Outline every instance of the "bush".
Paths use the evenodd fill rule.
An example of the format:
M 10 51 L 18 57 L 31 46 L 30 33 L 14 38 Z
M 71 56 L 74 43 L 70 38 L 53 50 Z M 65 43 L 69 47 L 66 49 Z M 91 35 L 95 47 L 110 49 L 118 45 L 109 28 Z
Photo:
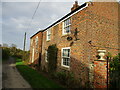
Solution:
M 2 59 L 5 60 L 9 58 L 10 54 L 10 49 L 6 47 L 4 48 L 2 48 Z
M 72 86 L 74 83 L 74 77 L 72 73 L 60 72 L 55 72 L 57 73 L 53 73 L 55 74 L 53 75 L 55 79 L 57 79 L 61 84 L 65 85 L 70 88 L 70 87 L 74 87 Z
M 47 50 L 48 54 L 47 56 L 49 57 L 47 57 L 48 61 L 48 70 L 51 74 L 51 72 L 55 72 L 57 67 L 57 53 L 58 49 L 57 49 L 56 45 L 52 45 L 48 47 L 48 52 Z
M 118 56 L 113 57 L 113 59 L 110 63 L 110 86 L 113 88 L 120 88 L 120 54 L 116 55 Z

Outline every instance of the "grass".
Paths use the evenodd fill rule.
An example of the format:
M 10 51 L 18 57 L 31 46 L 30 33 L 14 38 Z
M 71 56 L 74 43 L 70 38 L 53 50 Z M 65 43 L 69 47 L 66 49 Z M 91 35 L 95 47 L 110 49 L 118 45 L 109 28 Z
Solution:
M 61 88 L 63 87 L 59 85 L 51 80 L 50 80 L 36 71 L 33 69 L 23 64 L 25 63 L 23 62 L 19 59 L 17 59 L 16 66 L 21 75 L 23 76 L 26 81 L 28 81 L 28 82 L 31 86 L 33 88 Z

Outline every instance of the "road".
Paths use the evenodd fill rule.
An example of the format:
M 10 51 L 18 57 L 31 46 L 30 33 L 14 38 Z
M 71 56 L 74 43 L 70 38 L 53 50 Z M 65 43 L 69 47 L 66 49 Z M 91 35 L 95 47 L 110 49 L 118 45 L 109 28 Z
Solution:
M 2 74 L 3 72 L 2 84 L 2 88 L 20 88 L 24 89 L 28 88 L 31 89 L 31 87 L 24 79 L 20 74 L 16 68 L 15 63 L 15 62 L 14 58 L 10 57 L 8 61 L 7 59 L 7 61 L 3 63 Z

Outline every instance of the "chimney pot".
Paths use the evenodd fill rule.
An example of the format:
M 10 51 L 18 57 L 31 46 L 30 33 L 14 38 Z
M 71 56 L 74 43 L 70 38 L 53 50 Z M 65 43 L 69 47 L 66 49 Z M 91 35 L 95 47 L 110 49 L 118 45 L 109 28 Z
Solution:
M 71 8 L 71 12 L 72 11 L 78 8 L 79 7 L 78 2 L 77 0 L 74 2 L 76 3 L 72 5 L 74 6 Z

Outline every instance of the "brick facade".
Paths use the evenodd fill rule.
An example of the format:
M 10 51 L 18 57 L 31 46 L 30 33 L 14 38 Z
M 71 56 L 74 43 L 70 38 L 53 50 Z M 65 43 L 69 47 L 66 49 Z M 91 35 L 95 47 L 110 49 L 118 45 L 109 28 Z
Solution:
M 95 2 L 89 3 L 88 1 L 88 7 L 84 8 L 84 9 L 79 11 L 76 13 L 70 16 L 71 22 L 71 33 L 66 35 L 62 35 L 63 29 L 63 22 L 64 20 L 61 21 L 49 28 L 51 31 L 51 38 L 48 42 L 46 39 L 47 30 L 40 32 L 32 37 L 30 38 L 33 39 L 33 43 L 31 45 L 31 54 L 30 56 L 32 61 L 32 50 L 34 46 L 35 48 L 35 37 L 38 36 L 40 41 L 39 42 L 39 48 L 38 50 L 40 54 L 41 52 L 41 67 L 42 69 L 46 68 L 47 70 L 47 63 L 45 60 L 45 53 L 49 46 L 55 43 L 58 49 L 57 68 L 58 72 L 59 71 L 65 70 L 69 72 L 72 72 L 77 80 L 81 82 L 82 83 L 80 83 L 82 87 L 86 87 L 87 83 L 90 83 L 91 87 L 100 88 L 100 85 L 102 88 L 107 86 L 106 85 L 106 62 L 102 62 L 98 61 L 96 56 L 98 55 L 97 51 L 103 49 L 107 51 L 106 54 L 107 55 L 109 51 L 112 55 L 116 55 L 119 51 L 120 52 L 118 49 L 120 49 L 120 32 L 118 24 L 120 23 L 118 18 L 119 12 L 119 4 L 114 2 Z M 62 55 L 61 54 L 61 49 L 65 47 L 70 47 L 70 68 L 63 67 L 61 64 Z M 34 59 L 36 60 L 38 59 L 40 55 L 36 54 Z M 70 41 L 67 40 L 67 37 L 72 37 L 72 40 Z M 77 31 L 77 33 L 75 36 L 75 31 Z M 103 83 L 101 84 L 97 84 L 95 83 Z M 102 78 L 100 77 L 105 77 L 105 78 L 100 79 Z
M 41 60 L 42 46 L 42 32 L 41 31 L 35 34 L 35 35 L 30 38 L 30 59 L 29 63 L 33 63 L 38 64 L 39 63 L 40 65 L 41 61 L 39 60 Z M 38 40 L 36 43 L 36 39 L 38 38 Z

